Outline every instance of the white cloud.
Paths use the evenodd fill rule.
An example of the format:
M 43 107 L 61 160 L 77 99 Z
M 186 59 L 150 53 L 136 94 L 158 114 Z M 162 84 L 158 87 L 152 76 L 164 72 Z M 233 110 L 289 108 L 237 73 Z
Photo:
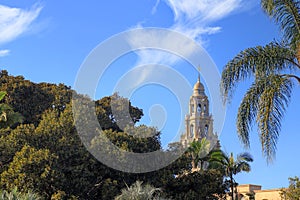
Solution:
M 205 47 L 206 43 L 202 36 L 219 33 L 223 27 L 217 26 L 212 26 L 212 23 L 216 24 L 217 21 L 226 17 L 236 12 L 241 12 L 251 8 L 254 1 L 236 0 L 164 0 L 171 8 L 174 14 L 174 23 L 168 28 L 182 34 L 195 41 L 199 44 Z M 150 46 L 161 46 L 165 49 L 173 50 L 186 58 L 190 58 L 194 56 L 195 50 L 195 43 L 191 44 L 183 44 L 184 42 L 174 38 L 170 35 L 163 34 L 159 32 L 152 32 L 148 30 L 137 35 L 132 34 L 127 38 L 127 42 L 131 45 L 132 49 L 136 49 L 138 47 L 147 47 L 135 52 L 138 56 L 138 60 L 133 70 L 138 69 L 141 65 L 143 70 L 137 70 L 133 73 L 131 75 L 125 85 L 129 89 L 140 87 L 144 83 L 150 80 L 155 80 L 160 76 L 162 81 L 167 77 L 170 75 L 157 65 L 157 67 L 144 67 L 148 64 L 156 64 L 169 66 L 173 66 L 183 58 L 168 52 L 146 48 Z M 154 14 L 160 1 L 158 0 L 151 12 Z M 142 24 L 138 24 L 135 28 L 143 28 Z
M 175 19 L 175 21 L 194 21 L 192 20 L 207 22 L 217 20 L 222 18 L 229 14 L 240 6 L 242 0 L 165 0 L 165 1 L 172 9 L 174 13 Z
M 10 51 L 11 50 L 6 49 L 4 50 L 0 50 L 0 57 L 3 57 L 9 55 Z
M 225 17 L 240 9 L 242 0 L 164 0 L 174 13 L 174 22 L 170 29 L 179 32 L 196 41 L 201 45 L 206 44 L 202 37 L 204 35 L 214 34 L 222 30 L 220 26 L 210 26 L 209 24 Z M 172 38 L 161 35 L 151 35 L 151 33 L 146 33 L 137 37 L 133 36 L 129 39 L 129 43 L 134 47 L 139 46 L 140 48 L 142 42 L 149 42 L 172 46 L 177 45 L 177 48 L 185 51 L 184 55 L 192 53 L 193 49 L 188 45 L 184 45 Z M 175 63 L 179 60 L 179 57 L 164 52 L 152 50 L 142 50 L 137 52 L 139 59 L 136 65 L 151 63 L 164 64 L 171 65 Z M 161 0 L 157 0 L 155 5 L 152 10 L 154 14 Z M 137 27 L 141 28 L 141 24 Z
M 200 37 L 204 35 L 218 33 L 221 29 L 221 27 L 213 27 L 209 26 L 210 23 L 221 19 L 227 16 L 237 10 L 241 5 L 242 0 L 165 0 L 172 10 L 174 14 L 174 24 L 170 28 L 174 30 L 178 31 L 195 40 L 202 46 L 204 42 Z
M 154 14 L 155 13 L 160 2 L 160 0 L 157 0 L 153 8 L 152 9 L 151 13 Z
M 129 36 L 127 40 L 133 49 L 137 49 L 141 47 L 151 47 L 155 46 L 157 47 L 161 47 L 161 49 L 169 49 L 175 53 L 180 51 L 181 55 L 186 56 L 186 57 L 192 53 L 195 47 L 195 42 L 178 40 L 178 35 L 173 33 L 168 33 L 162 29 L 162 31 L 156 30 L 148 30 L 150 29 L 145 30 L 141 29 L 138 33 L 133 33 Z M 151 63 L 158 64 L 171 64 L 177 60 L 177 56 L 173 56 L 166 52 L 160 50 L 142 49 L 136 52 L 142 60 L 141 59 L 139 64 L 147 64 Z
M 29 30 L 30 26 L 32 23 L 38 16 L 42 8 L 41 6 L 36 4 L 30 8 L 32 9 L 26 10 L 18 8 L 14 8 L 2 5 L 0 5 L 0 45 L 11 41 L 15 39 L 22 34 Z

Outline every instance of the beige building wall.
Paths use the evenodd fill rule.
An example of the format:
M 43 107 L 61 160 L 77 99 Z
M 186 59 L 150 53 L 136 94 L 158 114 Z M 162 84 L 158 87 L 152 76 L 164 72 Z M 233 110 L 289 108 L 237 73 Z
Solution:
M 245 185 L 241 185 L 237 186 L 237 191 L 239 195 L 239 199 L 244 200 L 250 200 L 250 198 L 249 194 L 250 194 L 254 195 L 255 199 L 256 200 L 281 200 L 281 194 L 280 196 L 281 190 L 281 189 L 264 190 L 260 189 L 263 187 L 259 185 L 247 184 L 243 184 Z M 227 196 L 227 200 L 231 200 L 231 197 Z
M 280 189 L 274 189 L 270 190 L 254 190 L 255 196 L 255 200 L 281 200 Z
M 237 188 L 238 193 L 244 194 L 245 192 L 245 194 L 251 192 L 255 190 L 261 190 L 262 187 L 260 185 L 246 184 L 244 185 L 239 185 Z

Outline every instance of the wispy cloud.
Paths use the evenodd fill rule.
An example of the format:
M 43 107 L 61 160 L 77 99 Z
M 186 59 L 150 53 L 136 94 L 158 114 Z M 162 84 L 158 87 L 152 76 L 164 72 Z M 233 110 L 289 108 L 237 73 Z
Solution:
M 10 51 L 11 50 L 6 49 L 4 50 L 0 50 L 0 57 L 3 57 L 9 55 Z
M 214 34 L 221 31 L 221 27 L 217 26 L 210 26 L 211 23 L 221 19 L 229 15 L 238 10 L 241 6 L 242 0 L 163 0 L 172 10 L 174 14 L 174 22 L 170 29 L 182 33 L 188 37 L 192 39 L 197 41 L 201 46 L 206 42 L 202 39 L 205 34 L 206 35 Z M 175 56 L 171 56 L 165 52 L 161 52 L 150 50 L 142 50 L 137 52 L 139 59 L 137 65 L 150 63 L 149 62 L 154 63 L 172 65 L 180 59 Z M 175 41 L 171 39 L 173 38 L 168 38 L 157 35 L 154 37 L 146 33 L 143 37 L 137 38 L 139 39 L 133 38 L 129 39 L 130 44 L 134 47 L 137 45 L 140 45 L 141 41 L 148 41 L 151 36 L 151 41 L 156 40 L 156 42 L 160 42 L 169 43 L 169 45 L 174 45 Z M 162 1 L 157 0 L 155 5 L 152 10 L 152 14 L 157 10 L 158 4 Z M 186 49 L 186 53 L 192 52 L 192 49 L 189 49 L 188 46 L 182 46 L 178 45 L 182 48 L 184 47 Z M 141 28 L 141 25 L 137 26 Z
M 151 47 L 155 46 L 157 47 L 161 47 L 162 50 L 143 49 L 136 51 L 140 59 L 139 64 L 151 64 L 149 63 L 158 64 L 170 64 L 177 61 L 178 57 L 175 55 L 179 49 L 182 56 L 186 56 L 190 55 L 195 47 L 195 43 L 188 41 L 178 40 L 178 35 L 173 33 L 168 33 L 162 29 L 162 31 L 156 30 L 151 30 L 147 29 L 145 30 L 141 29 L 138 33 L 135 32 L 130 35 L 127 40 L 133 49 L 138 49 L 141 47 Z M 174 52 L 166 52 L 162 49 L 172 50 Z
M 151 13 L 154 14 L 155 13 L 160 2 L 160 0 L 156 0 L 156 3 L 152 9 Z
M 224 18 L 237 11 L 240 11 L 242 6 L 243 0 L 163 0 L 171 9 L 174 14 L 174 24 L 168 28 L 170 29 L 179 32 L 196 41 L 201 45 L 205 44 L 203 36 L 217 33 L 222 30 L 220 26 L 211 26 L 212 23 Z M 132 47 L 141 46 L 142 42 L 146 43 L 150 41 L 156 43 L 172 46 L 177 45 L 179 49 L 186 51 L 182 54 L 187 55 L 193 52 L 193 48 L 190 46 L 180 44 L 180 41 L 177 41 L 170 37 L 166 37 L 165 35 L 154 35 L 150 32 L 146 32 L 142 36 L 140 35 L 137 39 L 134 35 L 130 38 L 128 40 Z M 165 52 L 153 50 L 141 50 L 136 52 L 138 55 L 139 59 L 136 65 L 140 65 L 152 63 L 169 65 L 173 65 L 180 60 L 180 58 Z M 145 77 L 154 75 L 152 73 L 160 73 L 149 70 L 145 70 L 145 74 L 139 76 L 139 80 L 135 80 L 135 85 L 143 81 Z M 161 1 L 157 0 L 152 12 L 153 13 L 157 10 L 158 6 Z M 142 28 L 140 24 L 138 27 Z
M 231 13 L 239 7 L 240 7 L 242 0 L 165 0 L 166 3 L 170 6 L 173 11 L 175 19 L 175 21 L 201 21 L 206 23 L 220 19 L 226 16 Z
M 33 22 L 38 16 L 39 15 L 41 10 L 42 10 L 42 6 L 37 4 L 36 4 L 27 10 L 19 8 L 15 8 L 6 6 L 4 5 L 0 5 L 0 45 L 10 42 L 29 30 Z M 0 50 L 2 52 L 2 56 L 9 54 L 9 50 Z
M 202 38 L 203 35 L 207 35 L 214 34 L 222 30 L 220 26 L 210 26 L 211 23 L 226 17 L 241 7 L 242 0 L 165 0 L 172 10 L 174 14 L 174 24 L 170 28 L 176 31 L 178 31 L 195 40 L 202 46 L 205 42 Z

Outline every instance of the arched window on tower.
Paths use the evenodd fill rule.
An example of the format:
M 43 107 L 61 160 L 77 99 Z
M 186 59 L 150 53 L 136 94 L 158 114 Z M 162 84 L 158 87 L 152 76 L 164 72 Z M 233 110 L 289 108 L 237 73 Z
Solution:
M 190 126 L 190 137 L 193 138 L 194 136 L 194 125 L 192 123 Z
M 198 104 L 197 109 L 197 111 L 200 115 L 201 111 L 201 104 Z
M 206 112 L 206 103 L 204 106 L 204 112 Z
M 208 135 L 208 131 L 209 127 L 208 125 L 205 125 L 204 133 L 205 137 Z

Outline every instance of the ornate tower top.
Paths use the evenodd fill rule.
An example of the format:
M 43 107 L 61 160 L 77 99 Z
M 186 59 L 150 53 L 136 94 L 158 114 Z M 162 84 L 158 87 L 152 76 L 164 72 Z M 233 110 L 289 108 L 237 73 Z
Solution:
M 193 96 L 204 95 L 205 95 L 205 92 L 203 84 L 200 82 L 200 67 L 198 67 L 198 79 L 193 88 Z

